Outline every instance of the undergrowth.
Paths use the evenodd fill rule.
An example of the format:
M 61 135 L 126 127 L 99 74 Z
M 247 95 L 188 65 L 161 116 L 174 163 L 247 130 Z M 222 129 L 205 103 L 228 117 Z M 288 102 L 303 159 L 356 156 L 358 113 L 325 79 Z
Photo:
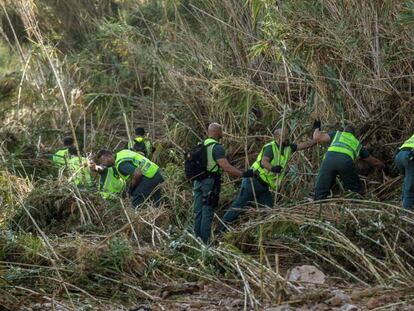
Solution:
M 98 1 L 93 5 L 86 1 L 5 1 L 0 2 L 1 35 L 0 56 L 0 118 L 4 120 L 0 133 L 0 227 L 0 300 L 5 308 L 19 308 L 27 296 L 35 297 L 74 309 L 79 296 L 101 307 L 108 301 L 130 305 L 147 301 L 160 306 L 165 287 L 192 282 L 210 282 L 245 298 L 245 307 L 260 308 L 266 303 L 294 300 L 304 289 L 286 280 L 286 273 L 295 265 L 314 264 L 333 277 L 339 277 L 341 286 L 381 286 L 398 289 L 409 288 L 413 273 L 412 213 L 398 208 L 401 179 L 393 165 L 393 151 L 411 134 L 413 85 L 412 75 L 413 1 L 250 0 L 140 1 Z M 205 136 L 207 124 L 212 121 L 223 123 L 225 130 L 224 145 L 231 163 L 242 169 L 249 167 L 275 127 L 289 127 L 291 142 L 310 138 L 312 119 L 321 119 L 324 130 L 334 130 L 350 120 L 360 129 L 362 142 L 388 165 L 382 173 L 357 164 L 369 194 L 364 198 L 353 198 L 338 188 L 333 199 L 319 204 L 306 201 L 312 191 L 316 173 L 325 150 L 319 147 L 295 154 L 289 165 L 289 173 L 274 210 L 250 210 L 232 231 L 222 236 L 214 236 L 212 246 L 205 246 L 192 236 L 192 192 L 182 170 L 184 152 Z M 130 209 L 128 198 L 105 202 L 96 192 L 74 188 L 62 173 L 52 167 L 50 157 L 65 135 L 75 135 L 79 148 L 91 159 L 100 148 L 116 150 L 122 148 L 137 125 L 144 126 L 155 143 L 154 161 L 162 167 L 166 180 L 163 186 L 164 203 L 160 210 L 149 207 L 136 212 Z M 234 199 L 239 183 L 225 176 L 218 217 Z

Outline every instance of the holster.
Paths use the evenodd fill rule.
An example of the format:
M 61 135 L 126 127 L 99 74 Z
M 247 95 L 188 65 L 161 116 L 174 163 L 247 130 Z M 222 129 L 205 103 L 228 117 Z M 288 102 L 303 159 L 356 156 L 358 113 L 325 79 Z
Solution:
M 206 205 L 210 206 L 215 208 L 218 207 L 219 200 L 221 188 L 221 177 L 219 174 L 218 176 L 214 176 L 214 182 L 212 190 L 209 193 L 207 199 Z

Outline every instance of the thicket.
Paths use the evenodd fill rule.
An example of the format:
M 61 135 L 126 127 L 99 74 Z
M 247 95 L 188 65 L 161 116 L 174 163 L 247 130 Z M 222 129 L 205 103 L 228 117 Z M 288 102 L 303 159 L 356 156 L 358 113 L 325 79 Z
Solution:
M 393 152 L 413 131 L 413 39 L 414 5 L 413 1 L 253 0 L 218 0 L 88 1 L 21 0 L 0 2 L 1 33 L 0 62 L 1 169 L 0 192 L 4 206 L 1 268 L 4 273 L 5 294 L 12 290 L 16 296 L 27 293 L 12 286 L 33 278 L 48 295 L 63 289 L 67 298 L 79 291 L 89 297 L 108 297 L 115 283 L 123 288 L 113 295 L 121 301 L 159 300 L 150 290 L 181 280 L 210 280 L 244 293 L 253 307 L 267 301 L 286 299 L 298 293 L 275 268 L 275 253 L 285 270 L 295 263 L 312 262 L 348 281 L 366 285 L 408 286 L 412 274 L 411 213 L 402 214 L 393 204 L 398 201 L 401 181 L 392 165 Z M 252 163 L 262 145 L 276 126 L 289 127 L 291 141 L 306 139 L 311 135 L 311 122 L 321 118 L 324 129 L 338 129 L 344 122 L 353 122 L 360 130 L 362 141 L 388 166 L 383 174 L 360 166 L 369 190 L 368 200 L 334 200 L 320 206 L 300 201 L 310 193 L 324 149 L 318 148 L 295 155 L 276 210 L 251 214 L 252 220 L 224 238 L 225 243 L 207 249 L 191 238 L 191 191 L 182 174 L 182 153 L 205 135 L 207 123 L 217 121 L 224 125 L 226 134 L 223 141 L 229 157 L 236 166 L 244 168 Z M 92 194 L 79 192 L 61 179 L 51 182 L 50 162 L 42 155 L 41 144 L 55 148 L 63 136 L 74 133 L 82 149 L 89 153 L 102 148 L 117 149 L 126 142 L 133 127 L 143 125 L 158 144 L 154 159 L 165 168 L 167 179 L 164 189 L 169 201 L 164 210 L 134 213 L 128 210 L 128 202 L 104 203 Z M 221 206 L 225 207 L 231 202 L 237 187 L 226 177 Z M 5 305 L 15 305 L 19 301 L 7 297 Z M 142 251 L 143 245 L 150 245 L 151 252 Z M 150 278 L 144 285 L 142 275 Z

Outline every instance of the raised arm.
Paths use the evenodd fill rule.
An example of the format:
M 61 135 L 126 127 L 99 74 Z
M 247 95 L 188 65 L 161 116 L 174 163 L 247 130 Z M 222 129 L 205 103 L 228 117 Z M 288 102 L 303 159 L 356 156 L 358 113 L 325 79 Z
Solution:
M 331 139 L 328 133 L 322 131 L 318 128 L 314 130 L 313 137 L 313 141 L 314 139 L 316 143 L 322 143 L 326 144 L 331 142 Z
M 315 144 L 316 146 L 317 141 L 314 139 L 310 139 L 312 140 L 304 141 L 306 142 L 297 143 L 297 149 L 295 150 L 302 150 L 310 148 L 314 146 Z

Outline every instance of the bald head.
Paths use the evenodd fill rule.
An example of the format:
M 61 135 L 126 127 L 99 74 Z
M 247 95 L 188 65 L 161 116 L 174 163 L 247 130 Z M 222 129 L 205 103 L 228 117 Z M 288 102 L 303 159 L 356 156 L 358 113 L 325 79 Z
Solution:
M 273 133 L 273 137 L 276 143 L 281 146 L 284 143 L 288 143 L 289 139 L 289 134 L 287 128 L 284 128 L 283 130 L 280 128 L 276 128 Z
M 223 135 L 222 127 L 223 126 L 217 123 L 211 123 L 208 127 L 208 136 L 212 138 L 219 139 L 221 139 Z
M 283 142 L 288 140 L 288 132 L 286 128 L 285 127 L 282 131 L 282 128 L 278 128 L 274 130 L 273 134 L 275 142 L 279 143 L 279 144 Z

